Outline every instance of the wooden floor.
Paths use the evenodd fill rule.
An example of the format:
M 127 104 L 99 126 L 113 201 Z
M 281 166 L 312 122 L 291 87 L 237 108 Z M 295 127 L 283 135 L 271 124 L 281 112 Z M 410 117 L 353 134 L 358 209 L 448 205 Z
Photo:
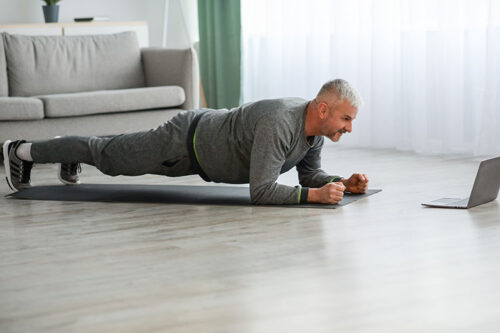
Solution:
M 498 200 L 469 210 L 423 208 L 419 202 L 449 195 L 468 196 L 480 159 L 453 157 L 433 157 L 383 150 L 349 149 L 330 145 L 323 151 L 324 169 L 345 175 L 358 170 L 370 175 L 372 188 L 382 188 L 383 192 L 339 209 L 291 209 L 272 207 L 254 207 L 24 201 L 5 198 L 9 191 L 5 182 L 0 185 L 0 332 L 471 332 L 497 332 L 500 328 L 500 205 Z M 84 167 L 83 182 L 121 183 L 205 184 L 198 177 L 168 178 L 149 176 L 134 178 L 104 176 L 91 167 Z M 33 172 L 33 183 L 38 184 L 57 183 L 55 166 L 37 166 Z M 290 172 L 279 180 L 284 183 L 296 184 L 296 174 Z

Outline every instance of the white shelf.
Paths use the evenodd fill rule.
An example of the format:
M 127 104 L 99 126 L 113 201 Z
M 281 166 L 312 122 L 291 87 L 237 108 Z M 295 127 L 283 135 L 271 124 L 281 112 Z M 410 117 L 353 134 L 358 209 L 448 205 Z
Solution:
M 140 47 L 149 47 L 149 35 L 147 22 L 140 21 L 126 22 L 110 22 L 78 22 L 58 23 L 36 24 L 16 24 L 0 25 L 0 32 L 5 32 L 13 34 L 32 35 L 78 35 L 101 34 L 107 34 L 128 31 L 136 31 Z

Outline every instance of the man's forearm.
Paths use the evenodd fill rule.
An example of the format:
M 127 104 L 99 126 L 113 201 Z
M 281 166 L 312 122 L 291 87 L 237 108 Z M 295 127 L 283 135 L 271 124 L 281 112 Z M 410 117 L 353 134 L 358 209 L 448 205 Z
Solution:
M 320 202 L 319 197 L 320 199 L 319 193 L 319 189 L 317 188 L 309 188 L 307 202 L 312 203 L 316 203 Z
M 309 188 L 305 187 L 297 186 L 294 187 L 276 183 L 276 182 L 265 184 L 255 185 L 255 182 L 250 182 L 250 190 L 251 202 L 254 204 L 277 204 L 281 205 L 286 204 L 299 204 L 308 202 L 308 192 Z

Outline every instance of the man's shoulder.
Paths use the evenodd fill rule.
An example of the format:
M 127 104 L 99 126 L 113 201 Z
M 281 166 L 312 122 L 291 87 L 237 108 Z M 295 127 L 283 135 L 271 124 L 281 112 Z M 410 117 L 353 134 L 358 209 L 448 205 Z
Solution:
M 265 107 L 269 108 L 270 107 L 277 109 L 277 108 L 282 109 L 286 109 L 295 108 L 304 105 L 308 103 L 308 101 L 302 98 L 292 97 L 287 97 L 283 98 L 271 99 L 266 99 L 247 104 L 250 105 Z
M 280 98 L 278 99 L 272 99 L 262 100 L 244 105 L 243 108 L 251 113 L 255 116 L 260 117 L 264 116 L 269 119 L 280 119 L 284 117 L 289 117 L 295 114 L 300 113 L 306 109 L 308 103 L 305 99 L 297 98 Z
M 261 102 L 266 102 L 257 109 L 253 109 L 250 113 L 255 122 L 255 128 L 264 128 L 271 133 L 283 137 L 284 140 L 291 140 L 304 126 L 304 112 L 308 102 L 303 99 L 297 99 L 287 98 L 285 99 L 276 99 L 263 101 Z

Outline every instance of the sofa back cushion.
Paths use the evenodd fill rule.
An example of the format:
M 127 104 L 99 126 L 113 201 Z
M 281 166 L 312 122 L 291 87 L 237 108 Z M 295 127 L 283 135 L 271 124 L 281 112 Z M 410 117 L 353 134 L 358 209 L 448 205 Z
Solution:
M 2 97 L 8 96 L 8 88 L 7 73 L 5 56 L 3 42 L 3 37 L 4 33 L 1 33 L 0 36 L 0 97 L 4 96 Z
M 26 36 L 5 34 L 4 39 L 5 54 L 8 70 L 9 96 L 30 96 L 100 90 L 144 87 L 145 83 L 140 50 L 135 32 L 124 32 L 115 34 L 103 35 L 71 36 Z
M 126 89 L 99 91 L 85 92 L 65 94 L 54 94 L 37 97 L 43 101 L 45 114 L 46 118 L 72 117 L 106 113 L 112 113 L 156 109 L 162 109 L 181 106 L 185 101 L 185 96 L 184 89 L 178 86 L 162 86 L 156 87 Z

